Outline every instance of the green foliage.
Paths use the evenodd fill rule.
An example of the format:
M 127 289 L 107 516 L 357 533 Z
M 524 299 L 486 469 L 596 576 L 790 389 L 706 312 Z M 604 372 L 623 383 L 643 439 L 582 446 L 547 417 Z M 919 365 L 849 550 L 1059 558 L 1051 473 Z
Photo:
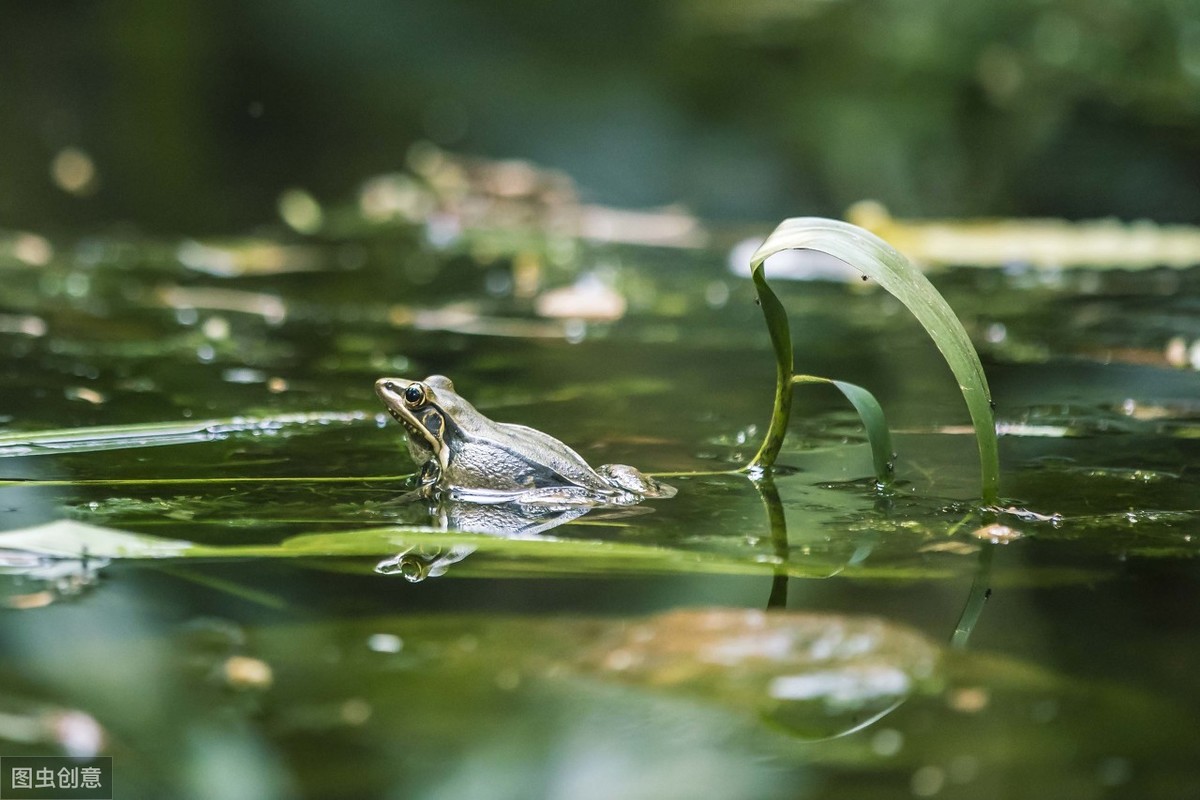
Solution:
M 822 579 L 845 569 L 837 554 L 791 560 L 783 565 L 745 556 L 682 547 L 594 539 L 538 537 L 516 538 L 480 535 L 476 533 L 435 530 L 418 526 L 391 526 L 299 534 L 275 543 L 219 545 L 133 532 L 69 520 L 59 521 L 0 533 L 0 548 L 61 559 L 135 559 L 181 565 L 193 560 L 205 562 L 247 558 L 301 560 L 314 564 L 333 559 L 385 558 L 412 551 L 434 556 L 457 547 L 475 555 L 452 566 L 456 577 L 560 576 L 611 574 L 674 574 L 773 575 L 781 571 L 793 578 Z M 880 567 L 854 565 L 853 576 L 864 579 L 943 578 L 951 574 L 943 567 L 885 565 Z M 369 571 L 373 564 L 359 563 L 360 570 Z
M 786 311 L 766 281 L 764 263 L 772 254 L 791 249 L 815 250 L 836 257 L 875 280 L 909 309 L 930 335 L 956 377 L 974 425 L 981 463 L 982 497 L 985 503 L 996 503 L 999 493 L 999 461 L 990 391 L 980 361 L 961 322 L 926 277 L 901 254 L 883 240 L 849 223 L 819 218 L 792 218 L 782 222 L 751 257 L 751 274 L 776 355 L 777 382 L 773 415 L 761 448 L 749 466 L 751 471 L 765 471 L 773 465 L 785 436 L 790 415 L 793 386 L 796 381 L 792 346 Z M 874 413 L 879 404 L 862 388 L 834 382 L 855 406 L 871 434 L 872 427 L 882 424 L 882 412 Z M 871 438 L 877 470 L 880 475 L 881 453 L 875 437 Z M 883 451 L 882 464 L 890 461 L 890 442 Z
M 792 384 L 828 384 L 838 389 L 854 407 L 863 423 L 872 452 L 874 469 L 877 481 L 881 484 L 889 484 L 894 475 L 894 454 L 890 432 L 881 406 L 874 396 L 863 387 L 850 383 L 817 376 L 797 375 L 792 378 Z

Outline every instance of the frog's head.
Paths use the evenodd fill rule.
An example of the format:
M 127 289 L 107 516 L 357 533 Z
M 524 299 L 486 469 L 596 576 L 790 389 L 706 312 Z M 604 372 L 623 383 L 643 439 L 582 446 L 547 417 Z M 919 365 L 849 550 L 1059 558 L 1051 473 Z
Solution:
M 434 459 L 443 470 L 448 466 L 450 450 L 446 443 L 447 429 L 454 429 L 453 418 L 454 409 L 461 400 L 455 392 L 452 382 L 444 376 L 434 375 L 422 381 L 413 381 L 400 378 L 385 377 L 376 381 L 375 390 L 393 418 L 402 424 L 406 431 L 410 454 L 419 466 Z

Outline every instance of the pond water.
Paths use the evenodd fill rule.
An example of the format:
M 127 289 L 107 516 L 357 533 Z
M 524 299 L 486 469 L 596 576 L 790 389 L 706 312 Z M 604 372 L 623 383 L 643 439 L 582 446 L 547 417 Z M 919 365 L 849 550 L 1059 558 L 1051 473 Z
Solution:
M 770 412 L 775 366 L 749 279 L 729 268 L 726 245 L 682 249 L 538 239 L 451 246 L 403 226 L 326 238 L 172 243 L 119 236 L 51 243 L 30 234 L 4 234 L 2 255 L 0 502 L 0 755 L 112 755 L 118 797 L 792 797 L 1200 797 L 1196 739 L 1198 657 L 1200 378 L 1179 360 L 1199 337 L 1200 273 L 955 268 L 933 276 L 979 346 L 997 403 L 1003 469 L 1001 509 L 981 510 L 974 439 L 954 379 L 921 329 L 889 295 L 859 282 L 773 281 L 791 315 L 799 371 L 854 381 L 876 393 L 896 434 L 897 485 L 879 491 L 861 428 L 835 392 L 802 387 L 775 481 L 761 486 L 732 471 L 752 457 Z M 415 466 L 371 389 L 376 377 L 446 374 L 485 415 L 551 432 L 593 463 L 622 463 L 668 477 L 678 496 L 630 508 L 479 515 L 477 508 L 400 502 Z M 960 621 L 969 596 L 985 605 Z

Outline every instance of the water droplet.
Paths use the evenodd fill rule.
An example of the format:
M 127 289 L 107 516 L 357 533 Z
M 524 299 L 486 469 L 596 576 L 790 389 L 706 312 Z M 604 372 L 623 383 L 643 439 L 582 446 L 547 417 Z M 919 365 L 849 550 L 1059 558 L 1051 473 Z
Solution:
M 401 651 L 403 647 L 403 642 L 401 638 L 393 634 L 383 633 L 377 633 L 370 636 L 367 643 L 369 648 L 373 651 L 381 653 L 397 653 Z
M 259 659 L 246 656 L 233 656 L 226 660 L 222 667 L 222 674 L 227 684 L 232 688 L 241 690 L 264 689 L 269 688 L 273 681 L 273 674 L 269 664 Z
M 904 736 L 900 731 L 885 728 L 877 732 L 871 739 L 871 748 L 874 753 L 882 757 L 891 757 L 899 753 L 903 746 Z
M 321 207 L 314 197 L 302 189 L 289 189 L 281 194 L 278 201 L 278 212 L 285 223 L 296 231 L 303 234 L 311 234 L 316 232 L 321 228 L 323 221 L 323 213 Z
M 201 328 L 202 332 L 206 338 L 212 341 L 222 341 L 228 339 L 230 335 L 230 324 L 223 316 L 212 316 L 205 320 Z
M 60 151 L 51 162 L 51 175 L 54 182 L 63 191 L 79 196 L 90 194 L 98 187 L 98 180 L 95 164 L 87 153 L 77 148 L 69 147 Z
M 1117 786 L 1128 782 L 1132 776 L 1132 765 L 1128 759 L 1121 757 L 1111 757 L 1103 760 L 1097 770 L 1097 777 L 1100 783 L 1105 786 Z
M 587 331 L 587 327 L 584 321 L 578 319 L 566 320 L 563 328 L 566 340 L 570 343 L 575 344 L 582 342 L 586 337 Z
M 368 702 L 361 698 L 349 698 L 341 706 L 339 715 L 342 721 L 348 725 L 357 727 L 367 722 L 372 713 L 372 708 Z
M 954 758 L 950 763 L 948 769 L 948 776 L 951 782 L 958 784 L 967 784 L 977 777 L 980 765 L 979 759 L 972 755 L 962 755 Z
M 910 782 L 910 786 L 913 794 L 918 797 L 930 797 L 939 793 L 945 784 L 945 772 L 940 766 L 928 765 L 920 768 L 913 775 Z
M 727 304 L 730 294 L 729 286 L 723 281 L 712 281 L 705 287 L 705 300 L 708 305 L 713 308 L 721 308 Z

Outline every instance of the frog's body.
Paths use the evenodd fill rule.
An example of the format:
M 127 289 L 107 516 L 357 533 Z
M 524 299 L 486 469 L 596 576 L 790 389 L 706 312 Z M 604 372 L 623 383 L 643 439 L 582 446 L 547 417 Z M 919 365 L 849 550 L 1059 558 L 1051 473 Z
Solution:
M 674 496 L 676 490 L 624 465 L 605 465 L 594 471 L 579 454 L 554 437 L 525 426 L 491 421 L 455 392 L 448 377 L 434 375 L 421 382 L 397 378 L 382 378 L 375 383 L 376 391 L 391 414 L 406 430 L 409 451 L 415 462 L 422 466 L 422 483 L 464 497 L 507 499 L 518 495 L 534 499 L 627 503 L 646 498 L 664 498 Z

